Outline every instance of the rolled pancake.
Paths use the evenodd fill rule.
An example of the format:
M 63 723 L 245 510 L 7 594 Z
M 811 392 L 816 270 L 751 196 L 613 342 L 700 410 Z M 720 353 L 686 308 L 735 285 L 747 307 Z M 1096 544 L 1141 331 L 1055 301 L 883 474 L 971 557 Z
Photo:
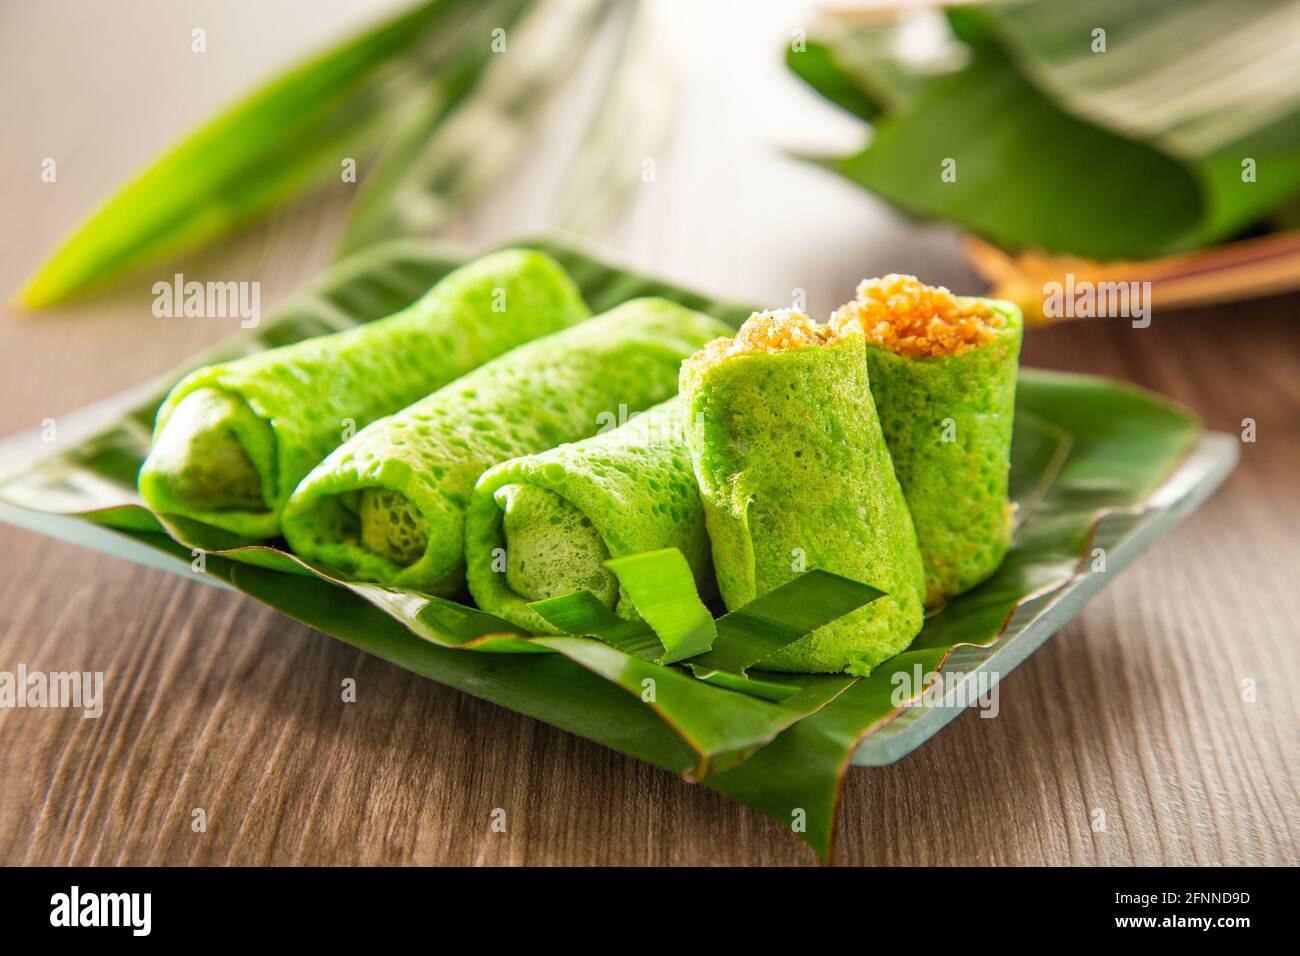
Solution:
M 916 528 L 926 571 L 927 605 L 935 606 L 987 579 L 1001 563 L 1010 545 L 1013 515 L 1008 493 L 1010 456 L 1019 352 L 1024 324 L 1019 309 L 1009 302 L 952 296 L 946 289 L 927 286 L 910 276 L 893 275 L 861 283 L 856 299 L 835 312 L 831 326 L 856 325 L 865 332 L 871 390 L 898 477 Z
M 487 364 L 397 414 L 375 422 L 334 451 L 303 480 L 284 509 L 284 533 L 297 554 L 335 568 L 355 579 L 414 589 L 437 595 L 455 595 L 465 584 L 465 515 L 476 480 L 493 464 L 587 437 L 600 431 L 602 416 L 646 409 L 673 396 L 680 361 L 727 327 L 708 317 L 661 299 L 637 299 L 570 329 L 525 345 Z
M 582 322 L 590 314 L 573 282 L 553 259 L 536 251 L 507 250 L 484 257 L 449 274 L 413 305 L 397 314 L 344 332 L 318 337 L 194 371 L 174 387 L 157 413 L 153 447 L 138 476 L 140 493 L 153 512 L 187 516 L 254 539 L 278 535 L 282 508 L 299 481 L 353 430 L 402 408 L 515 346 Z
M 861 676 L 908 646 L 923 623 L 924 572 L 917 539 L 870 396 L 864 341 L 860 329 L 838 334 L 799 313 L 784 311 L 751 315 L 734 338 L 711 343 L 682 367 L 681 391 L 686 401 L 686 435 L 702 499 L 718 584 L 727 608 L 736 608 L 811 569 L 823 569 L 878 587 L 886 595 L 789 645 L 756 666 L 765 669 L 795 672 L 846 672 Z
M 475 486 L 467 515 L 466 534 L 467 575 L 470 592 L 479 607 L 531 633 L 558 633 L 526 604 L 581 590 L 591 591 L 604 605 L 629 621 L 639 618 L 633 603 L 603 562 L 611 558 L 674 546 L 684 554 L 695 576 L 697 588 L 706 598 L 715 591 L 702 508 L 683 432 L 683 403 L 676 397 L 617 427 L 582 441 L 502 463 L 485 472 Z

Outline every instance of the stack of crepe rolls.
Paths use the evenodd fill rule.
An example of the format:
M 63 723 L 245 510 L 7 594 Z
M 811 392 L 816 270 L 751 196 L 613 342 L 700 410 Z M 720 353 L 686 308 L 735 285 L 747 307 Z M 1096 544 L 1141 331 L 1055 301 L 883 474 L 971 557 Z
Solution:
M 599 430 L 603 415 L 621 407 L 638 412 L 673 397 L 680 362 L 727 327 L 706 316 L 662 299 L 639 299 L 559 333 L 528 343 L 482 366 L 396 414 L 374 422 L 331 453 L 301 483 L 284 508 L 283 534 L 298 555 L 341 571 L 354 578 L 449 597 L 465 585 L 465 516 L 476 480 L 493 464 L 589 437 Z
M 677 397 L 591 438 L 499 464 L 486 472 L 476 484 L 467 514 L 466 555 L 469 590 L 480 608 L 532 633 L 554 633 L 552 627 L 527 604 L 584 589 L 624 619 L 638 619 L 636 609 L 604 562 L 612 558 L 671 547 L 681 550 L 692 570 L 701 596 L 707 599 L 715 589 L 701 504 L 683 432 L 682 402 Z
M 713 341 L 683 365 L 680 388 L 686 402 L 686 435 L 704 509 L 718 585 L 727 608 L 734 609 L 816 567 L 876 586 L 885 596 L 790 644 L 758 665 L 766 669 L 796 672 L 845 672 L 861 676 L 907 647 L 922 627 L 925 578 L 916 532 L 894 470 L 870 390 L 864 340 L 860 327 L 819 325 L 800 312 L 782 311 L 752 314 L 734 337 Z
M 187 516 L 252 539 L 272 538 L 280 532 L 282 508 L 301 479 L 342 441 L 345 431 L 393 413 L 515 347 L 582 322 L 590 315 L 575 284 L 553 259 L 537 251 L 505 250 L 482 258 L 448 275 L 416 303 L 394 316 L 336 334 L 318 337 L 194 371 L 172 390 L 157 413 L 153 447 L 138 477 L 140 493 L 153 512 Z
M 736 333 L 715 320 L 663 299 L 636 299 L 593 319 L 561 266 L 540 252 L 507 249 L 451 273 L 415 305 L 389 319 L 193 372 L 174 388 L 158 413 L 153 448 L 140 473 L 141 493 L 154 512 L 186 515 L 252 538 L 283 534 L 294 553 L 348 578 L 450 597 L 468 588 L 477 606 L 528 633 L 554 633 L 530 603 L 584 590 L 625 620 L 638 613 L 606 561 L 664 547 L 682 551 L 705 601 L 717 593 L 732 610 L 816 567 L 876 586 L 884 596 L 781 649 L 757 666 L 776 671 L 866 674 L 913 642 L 926 611 L 988 578 L 1003 560 L 1010 543 L 1009 462 L 1022 317 L 1009 302 L 959 297 L 902 275 L 869 280 L 822 326 L 798 311 L 755 312 Z M 343 424 L 366 426 L 341 444 Z
M 855 300 L 839 308 L 828 323 L 837 333 L 852 328 L 865 336 L 871 390 L 895 469 L 916 527 L 926 574 L 927 605 L 936 606 L 986 580 L 1003 561 L 1011 539 L 1013 510 L 1007 495 L 1018 358 L 1023 331 L 1021 311 L 1008 302 L 954 296 L 945 289 L 927 286 L 910 276 L 892 275 L 860 283 Z

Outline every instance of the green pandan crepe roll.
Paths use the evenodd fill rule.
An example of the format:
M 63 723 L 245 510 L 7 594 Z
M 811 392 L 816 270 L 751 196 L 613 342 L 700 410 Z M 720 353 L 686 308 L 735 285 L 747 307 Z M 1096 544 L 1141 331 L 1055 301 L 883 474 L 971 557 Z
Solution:
M 681 550 L 694 573 L 698 590 L 706 597 L 714 591 L 708 541 L 697 486 L 683 432 L 681 399 L 674 398 L 617 427 L 582 441 L 504 462 L 485 472 L 476 484 L 467 514 L 466 551 L 468 586 L 477 606 L 531 633 L 556 633 L 527 603 L 582 590 L 590 591 L 609 608 L 628 620 L 639 617 L 630 599 L 603 562 L 616 557 L 671 547 Z
M 712 343 L 682 366 L 681 390 L 686 402 L 686 435 L 704 507 L 718 584 L 727 607 L 733 609 L 816 567 L 873 585 L 886 595 L 793 643 L 756 665 L 764 669 L 799 672 L 846 672 L 861 676 L 908 646 L 923 625 L 924 573 L 917 539 L 870 396 L 865 347 L 860 329 L 838 334 L 798 313 L 784 311 L 751 315 L 734 338 Z
M 893 461 L 916 527 L 926 570 L 927 603 L 933 606 L 986 580 L 1001 563 L 1010 544 L 1013 510 L 1007 495 L 1018 358 L 1023 331 L 1021 312 L 1009 302 L 952 296 L 946 289 L 930 287 L 909 276 L 893 275 L 861 283 L 856 300 L 836 311 L 831 326 L 857 325 L 865 332 L 871 390 Z
M 506 250 L 486 256 L 448 275 L 421 299 L 398 314 L 359 327 L 196 370 L 175 386 L 158 411 L 152 450 L 139 475 L 140 493 L 154 512 L 185 515 L 251 538 L 271 538 L 280 532 L 280 512 L 296 484 L 342 440 L 345 426 L 359 427 L 402 408 L 515 346 L 582 322 L 590 314 L 573 282 L 553 259 L 536 251 Z
M 393 416 L 376 421 L 334 451 L 303 480 L 284 509 L 284 533 L 294 551 L 358 579 L 446 596 L 458 593 L 465 584 L 465 515 L 476 480 L 493 464 L 591 436 L 600 430 L 602 418 L 625 406 L 630 412 L 646 409 L 673 396 L 680 362 L 725 327 L 708 317 L 659 298 L 635 300 L 577 326 L 523 346 L 488 363 Z

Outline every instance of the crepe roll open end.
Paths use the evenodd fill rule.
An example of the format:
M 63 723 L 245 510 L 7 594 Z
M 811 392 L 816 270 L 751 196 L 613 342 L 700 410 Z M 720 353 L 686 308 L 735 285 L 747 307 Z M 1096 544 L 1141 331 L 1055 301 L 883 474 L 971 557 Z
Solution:
M 506 581 L 511 590 L 527 601 L 540 601 L 582 590 L 592 592 L 607 608 L 614 609 L 619 597 L 618 580 L 604 565 L 610 553 L 598 530 L 584 513 L 560 496 L 546 489 L 531 485 L 510 484 L 496 490 L 494 499 L 502 512 Z
M 200 388 L 187 395 L 172 412 L 142 468 L 140 487 L 143 496 L 152 509 L 161 513 L 238 512 L 267 512 L 275 490 L 268 486 L 274 454 L 275 437 L 269 425 L 254 413 L 240 397 L 214 388 Z
M 665 548 L 677 548 L 690 564 L 700 596 L 707 600 L 716 592 L 702 507 L 682 428 L 682 404 L 675 397 L 594 436 L 500 463 L 483 474 L 476 483 L 466 515 L 465 550 L 468 588 L 480 608 L 531 634 L 551 634 L 557 631 L 530 603 L 585 590 L 624 620 L 639 619 L 633 600 L 605 565 L 609 559 Z
M 359 504 L 360 539 L 363 547 L 405 568 L 414 563 L 427 551 L 429 535 L 427 522 L 414 505 L 400 492 L 381 488 L 371 488 L 360 492 Z

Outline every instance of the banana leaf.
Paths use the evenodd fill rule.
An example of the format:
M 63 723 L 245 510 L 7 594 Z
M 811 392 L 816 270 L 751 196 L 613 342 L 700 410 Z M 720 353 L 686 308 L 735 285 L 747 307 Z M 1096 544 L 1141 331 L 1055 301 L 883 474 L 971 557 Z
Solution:
M 997 243 L 1098 258 L 1147 258 L 1211 245 L 1271 218 L 1300 193 L 1300 3 L 1295 0 L 1164 0 L 1140 4 L 1111 0 L 1073 7 L 1048 0 L 954 7 L 949 12 L 953 39 L 965 47 L 965 64 L 949 56 L 941 65 L 911 62 L 899 54 L 897 22 L 838 23 L 815 34 L 805 51 L 786 54 L 791 68 L 827 98 L 874 124 L 874 136 L 861 153 L 823 163 L 911 214 L 957 223 Z M 1094 49 L 1093 30 L 1105 30 L 1105 50 Z M 1254 176 L 1243 175 L 1244 160 L 1254 163 Z M 955 177 L 939 175 L 955 160 Z
M 87 416 L 87 437 L 74 439 L 77 422 L 60 422 L 60 434 L 72 447 L 33 463 L 19 438 L 0 449 L 25 461 L 0 484 L 0 518 L 243 592 L 288 616 L 432 679 L 550 723 L 729 794 L 788 825 L 823 858 L 830 854 L 840 782 L 850 763 L 896 760 L 961 711 L 951 703 L 965 681 L 996 679 L 1021 661 L 1159 534 L 1201 502 L 1233 466 L 1236 444 L 1222 436 L 1204 436 L 1192 416 L 1146 393 L 1098 379 L 1025 370 L 1019 392 L 1011 481 L 1020 516 L 1012 553 L 995 577 L 930 618 L 914 646 L 867 677 L 774 674 L 761 671 L 762 643 L 807 626 L 807 595 L 721 617 L 711 649 L 680 664 L 661 663 L 585 635 L 531 639 L 467 603 L 340 580 L 272 547 L 194 548 L 203 530 L 150 516 L 135 496 L 134 475 L 147 446 L 151 414 L 178 372 Z M 277 318 L 221 344 L 198 363 L 375 319 L 408 302 L 466 258 L 463 250 L 410 239 L 376 246 L 343 263 L 284 306 Z M 546 242 L 525 242 L 552 254 L 569 270 L 595 312 L 640 295 L 663 295 L 737 325 L 750 310 L 597 261 L 581 252 Z M 933 707 L 925 699 L 938 675 L 960 677 Z M 1109 556 L 1104 570 L 1096 570 L 1095 547 Z M 898 683 L 915 672 L 926 676 L 908 687 Z
M 892 14 L 884 13 L 872 19 L 848 18 L 829 18 L 820 22 L 811 36 L 800 36 L 786 48 L 787 67 L 830 102 L 868 122 L 874 121 L 886 114 L 900 112 L 930 80 L 941 73 L 952 72 L 962 64 L 953 50 L 937 51 L 924 66 L 901 56 L 904 22 Z

